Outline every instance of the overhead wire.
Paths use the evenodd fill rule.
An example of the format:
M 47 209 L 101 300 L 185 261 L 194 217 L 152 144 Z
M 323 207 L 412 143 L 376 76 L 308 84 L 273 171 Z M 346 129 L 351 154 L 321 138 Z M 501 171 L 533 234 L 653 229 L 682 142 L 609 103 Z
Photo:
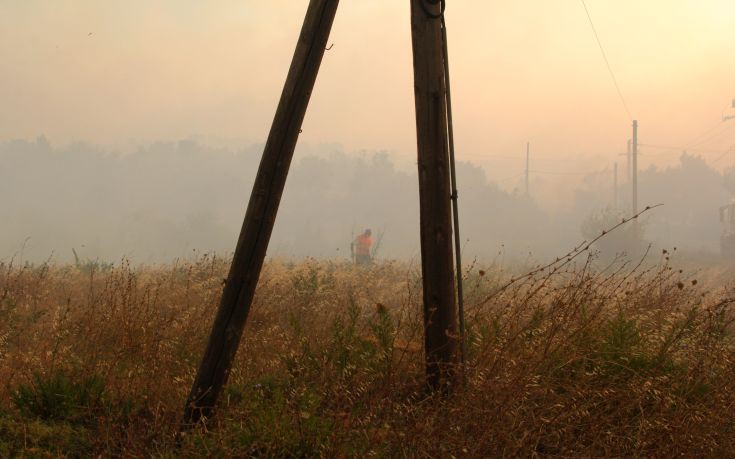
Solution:
M 455 158 L 455 148 L 453 122 L 452 97 L 450 79 L 450 71 L 448 49 L 447 29 L 444 15 L 445 7 L 445 0 L 441 0 L 441 17 L 442 47 L 444 68 L 445 90 L 448 133 L 448 151 L 450 159 L 450 167 L 452 191 L 451 198 L 452 202 L 456 268 L 456 277 L 460 341 L 461 361 L 462 365 L 466 364 L 466 330 L 463 291 L 463 281 L 461 251 L 461 243 L 459 221 L 458 198 Z M 465 375 L 463 367 L 463 378 Z
M 499 159 L 518 160 L 525 159 L 519 156 L 505 155 L 492 154 L 472 153 L 463 153 L 462 156 L 465 157 L 480 159 Z
M 504 183 L 509 181 L 523 177 L 525 173 L 526 172 L 522 173 L 507 177 L 501 179 L 491 180 L 494 182 L 498 184 L 500 183 Z
M 599 36 L 589 11 L 584 0 L 580 0 L 584 8 L 595 38 L 601 53 L 620 99 L 630 119 L 633 119 L 631 112 L 621 90 L 614 72 L 613 71 Z
M 683 152 L 695 153 L 714 154 L 720 154 L 724 152 L 724 150 L 698 149 L 694 149 L 683 146 L 678 146 L 662 145 L 639 143 L 639 147 L 640 147 L 662 150 L 669 150 L 662 153 L 646 153 L 646 155 L 656 155 L 675 154 Z
M 730 124 L 723 129 L 717 132 L 715 132 L 710 135 L 691 145 L 692 148 L 697 146 L 704 145 L 711 142 L 722 135 L 732 130 L 735 124 Z
M 576 176 L 585 175 L 589 175 L 604 172 L 600 170 L 584 171 L 577 172 L 565 171 L 547 171 L 531 170 L 530 173 L 538 174 L 551 175 L 572 175 Z
M 688 146 L 692 146 L 702 139 L 709 135 L 715 131 L 723 126 L 722 122 L 718 122 L 718 124 L 708 129 L 695 137 L 690 141 L 685 144 Z
M 494 154 L 472 153 L 466 153 L 462 152 L 462 157 L 483 160 L 491 160 L 498 159 L 520 161 L 525 161 L 525 155 L 515 155 L 517 156 L 510 155 Z M 561 162 L 568 163 L 579 163 L 579 158 L 552 158 L 538 157 L 533 161 L 552 162 L 556 164 Z
M 460 340 L 460 355 L 463 371 L 463 378 L 465 377 L 464 368 L 466 361 L 466 338 L 465 317 L 463 293 L 463 285 L 460 230 L 459 223 L 458 196 L 455 157 L 452 100 L 449 65 L 447 30 L 444 13 L 446 8 L 446 0 L 425 0 L 428 4 L 439 5 L 440 11 L 437 15 L 429 9 L 423 1 L 419 2 L 426 14 L 433 19 L 440 19 L 442 46 L 445 94 L 447 125 L 447 144 L 449 160 L 451 193 L 450 198 L 452 204 L 454 247 L 458 312 Z
M 735 152 L 735 146 L 733 147 L 723 153 L 722 155 L 715 159 L 711 161 L 710 160 L 710 164 L 713 164 L 718 162 L 724 158 L 725 157 L 734 152 Z

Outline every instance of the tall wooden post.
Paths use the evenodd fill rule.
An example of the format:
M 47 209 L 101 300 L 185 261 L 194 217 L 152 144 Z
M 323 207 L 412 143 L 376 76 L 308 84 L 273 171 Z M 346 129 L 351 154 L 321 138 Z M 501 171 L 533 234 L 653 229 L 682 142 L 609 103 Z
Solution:
M 633 120 L 633 130 L 631 146 L 631 153 L 632 161 L 631 165 L 632 197 L 632 214 L 635 215 L 638 213 L 638 144 L 638 120 Z M 637 226 L 637 220 L 633 223 Z
M 632 196 L 632 212 L 634 216 L 638 214 L 638 120 L 633 120 L 633 128 L 631 144 L 631 156 L 632 160 L 631 164 Z M 634 241 L 634 250 L 638 250 L 641 240 L 641 233 L 638 218 L 635 218 L 632 223 L 633 227 Z
M 241 338 L 259 277 L 300 130 L 323 56 L 338 5 L 339 0 L 310 0 L 305 19 L 255 180 L 243 224 L 210 338 L 185 407 L 184 428 L 197 423 L 201 418 L 210 416 L 219 394 L 226 381 Z
M 627 139 L 627 151 L 626 155 L 627 159 L 626 166 L 626 179 L 628 183 L 630 183 L 632 179 L 632 169 L 631 164 L 632 148 L 631 143 L 632 145 L 631 139 Z
M 441 9 L 439 2 L 426 0 L 410 0 L 412 35 L 415 102 L 417 134 L 420 211 L 420 228 L 423 286 L 426 375 L 428 387 L 447 391 L 454 379 L 458 358 L 457 314 L 454 285 L 454 271 L 452 253 L 451 196 L 447 130 L 447 112 L 442 48 Z

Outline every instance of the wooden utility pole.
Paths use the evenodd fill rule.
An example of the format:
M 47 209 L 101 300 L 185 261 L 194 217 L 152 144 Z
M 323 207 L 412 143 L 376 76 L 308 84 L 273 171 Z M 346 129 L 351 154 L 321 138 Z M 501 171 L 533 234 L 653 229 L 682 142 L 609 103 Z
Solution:
M 633 119 L 633 131 L 631 145 L 631 154 L 632 162 L 631 166 L 632 178 L 632 215 L 638 215 L 638 133 L 638 121 Z M 634 218 L 633 223 L 634 249 L 637 250 L 640 240 L 640 227 L 638 218 Z
M 626 165 L 626 179 L 628 183 L 630 183 L 632 179 L 631 161 L 632 151 L 631 141 L 629 138 L 627 141 Z
M 310 0 L 305 19 L 256 177 L 229 273 L 208 343 L 185 407 L 183 427 L 189 427 L 211 414 L 221 390 L 227 380 L 244 328 L 261 270 L 296 144 L 335 16 L 339 0 Z
M 632 161 L 631 168 L 632 178 L 631 176 L 632 186 L 632 214 L 635 215 L 638 213 L 638 168 L 637 164 L 638 146 L 638 120 L 633 120 L 633 131 L 631 153 Z
M 440 1 L 411 0 L 411 16 L 418 161 L 420 212 L 420 229 L 423 288 L 426 373 L 427 385 L 434 390 L 448 391 L 456 375 L 455 369 L 458 363 L 457 307 L 455 297 L 452 247 L 450 171 L 449 167 L 447 111 L 445 91 Z
M 530 142 L 527 142 L 526 158 L 525 179 L 525 192 L 526 196 L 529 196 L 529 185 L 530 163 Z

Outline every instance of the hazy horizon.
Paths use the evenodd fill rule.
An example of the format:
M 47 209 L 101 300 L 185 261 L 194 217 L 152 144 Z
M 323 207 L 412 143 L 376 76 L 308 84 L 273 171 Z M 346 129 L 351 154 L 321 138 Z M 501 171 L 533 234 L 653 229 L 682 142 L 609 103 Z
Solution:
M 308 2 L 227 0 L 206 5 L 188 0 L 111 2 L 82 0 L 7 0 L 0 8 L 0 145 L 6 177 L 4 215 L 3 254 L 13 254 L 29 233 L 44 234 L 38 257 L 47 257 L 57 241 L 65 250 L 95 239 L 98 253 L 112 258 L 132 251 L 171 258 L 192 247 L 231 251 L 247 201 L 250 183 L 279 98 Z M 735 43 L 731 26 L 735 21 L 735 4 L 724 0 L 667 2 L 658 0 L 644 2 L 588 0 L 586 4 L 629 112 L 617 92 L 581 2 L 477 2 L 449 3 L 447 13 L 457 154 L 462 167 L 459 186 L 463 212 L 485 257 L 506 243 L 523 250 L 546 244 L 547 253 L 558 253 L 580 237 L 580 223 L 613 202 L 614 164 L 618 163 L 618 208 L 626 208 L 629 198 L 625 151 L 633 117 L 640 122 L 641 205 L 667 203 L 654 232 L 657 242 L 675 244 L 679 238 L 695 249 L 716 251 L 720 228 L 716 210 L 733 196 L 723 183 L 735 163 L 735 120 L 723 122 L 722 116 L 734 114 Z M 416 149 L 409 2 L 382 1 L 341 3 L 305 121 L 279 219 L 272 249 L 301 254 L 335 254 L 333 239 L 348 239 L 351 226 L 397 224 L 386 247 L 402 257 L 417 254 Z M 315 202 L 331 202 L 331 211 L 287 198 L 310 189 L 304 174 L 321 175 L 320 166 L 350 179 L 326 181 Z M 379 185 L 360 182 L 357 172 L 363 168 L 407 196 L 381 210 L 380 199 L 389 200 Z M 517 225 L 552 226 L 554 237 L 502 229 L 495 211 Z M 298 218 L 311 219 L 309 250 L 292 249 L 298 236 L 283 228 L 299 224 Z M 530 199 L 524 199 L 525 143 L 531 142 Z M 350 206 L 357 202 L 370 207 L 361 224 Z M 376 154 L 389 162 L 369 166 Z M 363 202 L 360 193 L 375 197 L 376 202 Z M 168 241 L 166 229 L 179 232 Z M 169 193 L 175 189 L 192 202 Z
M 242 148 L 212 147 L 190 140 L 154 143 L 124 154 L 81 143 L 58 147 L 42 137 L 29 141 L 0 142 L 0 193 L 8 198 L 0 208 L 0 261 L 18 260 L 71 262 L 74 248 L 82 260 L 164 262 L 206 252 L 227 256 L 234 248 L 263 146 L 255 143 Z M 350 238 L 368 226 L 381 237 L 380 259 L 417 259 L 419 252 L 418 182 L 415 167 L 401 163 L 398 155 L 379 151 L 345 152 L 337 146 L 310 147 L 302 144 L 294 160 L 268 252 L 271 257 L 299 258 L 308 257 L 348 259 Z M 457 171 L 460 193 L 460 215 L 465 257 L 470 260 L 544 260 L 565 254 L 570 248 L 617 223 L 622 216 L 630 216 L 630 184 L 620 170 L 616 204 L 610 169 L 587 174 L 555 176 L 554 183 L 542 177 L 531 177 L 528 196 L 522 186 L 508 187 L 492 178 L 477 164 L 460 160 Z M 674 167 L 642 169 L 639 174 L 639 205 L 665 204 L 645 217 L 645 240 L 657 249 L 675 247 L 710 257 L 719 251 L 718 209 L 732 198 L 735 174 L 721 175 L 700 157 L 682 154 Z M 619 243 L 600 247 L 605 258 L 627 248 Z
M 227 0 L 206 6 L 193 1 L 125 2 L 66 0 L 10 0 L 0 7 L 0 70 L 4 84 L 0 86 L 0 141 L 45 135 L 56 144 L 83 141 L 114 146 L 187 138 L 238 139 L 243 145 L 262 141 L 267 135 L 307 3 L 282 0 L 267 2 Z M 531 140 L 539 172 L 567 172 L 570 166 L 554 162 L 560 155 L 572 158 L 603 157 L 611 164 L 622 159 L 631 121 L 616 93 L 580 2 L 531 2 L 521 4 L 472 2 L 448 5 L 448 19 L 458 154 L 507 175 L 512 171 L 501 160 L 510 155 L 522 158 L 526 142 Z M 684 146 L 716 159 L 730 147 L 735 135 L 731 130 L 699 144 L 694 140 L 712 128 L 717 135 L 721 116 L 735 94 L 732 82 L 735 71 L 731 25 L 735 20 L 735 5 L 724 0 L 667 2 L 662 0 L 613 2 L 589 0 L 587 4 L 632 115 L 641 123 L 640 143 L 675 147 L 668 149 L 641 147 L 641 165 L 675 163 Z M 346 150 L 388 150 L 408 160 L 415 156 L 415 143 L 408 3 L 383 0 L 369 3 L 345 2 L 341 4 L 330 40 L 335 45 L 325 56 L 300 141 L 314 145 L 337 142 Z M 718 162 L 724 167 L 735 163 L 735 155 L 726 155 Z

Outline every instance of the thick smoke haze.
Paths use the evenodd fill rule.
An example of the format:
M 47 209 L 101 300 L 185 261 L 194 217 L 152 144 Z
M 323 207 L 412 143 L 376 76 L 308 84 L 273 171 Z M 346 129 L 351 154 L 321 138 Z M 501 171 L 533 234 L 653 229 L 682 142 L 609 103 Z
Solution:
M 42 137 L 32 141 L 17 141 L 0 144 L 0 192 L 4 198 L 0 214 L 0 259 L 72 261 L 74 248 L 82 259 L 112 261 L 161 262 L 205 252 L 228 254 L 233 252 L 262 149 L 260 143 L 238 149 L 205 146 L 193 140 L 155 143 L 126 155 L 80 143 L 57 148 Z M 269 250 L 270 256 L 290 258 L 314 257 L 349 258 L 350 240 L 365 228 L 371 228 L 380 240 L 378 258 L 418 259 L 418 185 L 415 170 L 386 152 L 346 153 L 337 146 L 301 147 L 296 154 Z M 630 193 L 623 169 L 619 172 L 618 209 L 612 208 L 615 195 L 609 169 L 583 176 L 566 186 L 531 179 L 529 196 L 521 186 L 507 189 L 488 179 L 482 168 L 469 162 L 460 162 L 458 168 L 464 258 L 486 261 L 501 259 L 538 260 L 561 255 L 580 241 L 591 238 L 621 215 L 630 215 Z M 725 177 L 699 157 L 683 154 L 677 165 L 659 169 L 651 167 L 640 172 L 640 205 L 665 204 L 644 218 L 645 239 L 659 247 L 677 248 L 712 254 L 718 253 L 720 229 L 718 208 L 731 198 Z M 552 190 L 562 190 L 569 201 L 565 209 L 558 209 Z M 597 215 L 615 215 L 599 227 L 591 223 Z M 599 246 L 613 253 L 626 247 Z
M 197 251 L 232 252 L 252 183 L 308 2 L 225 0 L 207 4 L 186 0 L 143 1 L 7 0 L 0 5 L 0 258 L 22 254 L 26 260 L 71 260 L 73 247 L 83 259 L 165 261 Z M 732 197 L 723 183 L 735 161 L 732 147 L 735 122 L 722 123 L 722 115 L 732 115 L 735 5 L 729 0 L 587 1 L 630 115 L 615 89 L 580 2 L 457 2 L 447 10 L 465 259 L 555 257 L 631 209 L 625 152 L 633 118 L 640 120 L 640 205 L 666 204 L 645 217 L 646 239 L 657 244 L 713 253 L 719 250 L 718 208 Z M 342 2 L 307 115 L 269 253 L 277 257 L 346 257 L 352 236 L 367 226 L 382 235 L 380 257 L 414 258 L 418 256 L 418 207 L 409 9 L 405 1 Z M 525 145 L 531 141 L 530 194 L 524 188 Z M 617 209 L 614 190 L 613 164 L 618 164 Z
M 288 0 L 224 0 L 208 4 L 186 0 L 145 1 L 5 0 L 0 6 L 0 140 L 31 139 L 43 134 L 57 144 L 84 141 L 123 149 L 195 136 L 236 140 L 238 145 L 262 142 L 267 134 L 308 2 Z M 604 157 L 610 166 L 625 149 L 631 122 L 616 94 L 580 2 L 492 2 L 462 1 L 447 10 L 458 152 L 485 168 L 490 179 L 503 180 L 516 173 L 520 165 L 500 158 L 511 154 L 521 157 L 526 141 L 532 141 L 538 171 L 584 172 L 585 157 Z M 680 0 L 614 1 L 592 0 L 587 3 L 633 117 L 641 122 L 641 143 L 685 147 L 701 133 L 717 124 L 733 93 L 735 4 L 729 0 Z M 342 2 L 330 38 L 333 48 L 326 54 L 300 141 L 314 145 L 337 142 L 347 150 L 387 150 L 410 162 L 415 150 L 410 32 L 408 3 L 392 0 Z M 675 164 L 682 147 L 663 157 L 642 156 L 641 164 Z M 719 151 L 728 148 L 733 137 L 716 139 L 701 148 Z M 735 157 L 723 159 L 717 166 L 732 165 Z
M 735 0 L 0 0 L 0 457 L 608 457 L 735 457 Z

